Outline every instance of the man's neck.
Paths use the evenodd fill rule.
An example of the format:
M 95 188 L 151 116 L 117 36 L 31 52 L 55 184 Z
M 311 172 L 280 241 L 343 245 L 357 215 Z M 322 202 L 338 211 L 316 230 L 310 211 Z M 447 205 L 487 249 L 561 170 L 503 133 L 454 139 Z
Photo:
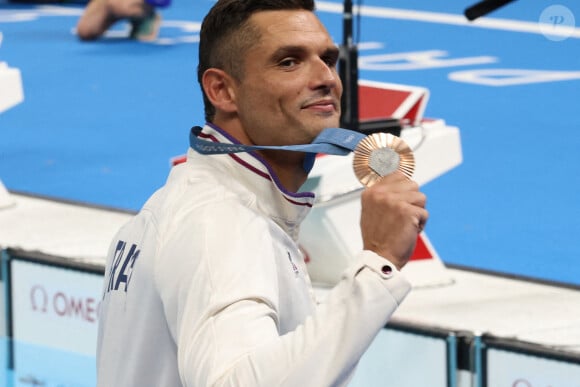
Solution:
M 293 192 L 297 192 L 307 179 L 307 173 L 303 168 L 305 154 L 300 152 L 286 151 L 265 151 L 263 150 L 258 152 L 266 161 L 275 174 L 278 179 L 286 190 Z M 213 123 L 234 138 L 243 145 L 255 145 L 250 140 L 241 126 L 235 124 L 234 120 L 218 119 Z
M 291 192 L 297 192 L 306 180 L 308 175 L 303 166 L 305 154 L 300 152 L 284 151 L 259 151 L 260 155 L 264 158 L 278 178 L 285 189 Z

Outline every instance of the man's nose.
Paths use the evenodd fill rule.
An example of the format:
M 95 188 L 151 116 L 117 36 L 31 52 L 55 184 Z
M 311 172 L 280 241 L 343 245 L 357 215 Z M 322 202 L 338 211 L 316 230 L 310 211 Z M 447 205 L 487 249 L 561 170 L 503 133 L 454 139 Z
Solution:
M 330 65 L 324 60 L 322 58 L 318 58 L 315 62 L 313 68 L 313 88 L 326 88 L 330 89 L 335 88 L 340 84 L 340 79 L 337 72 L 335 67 Z

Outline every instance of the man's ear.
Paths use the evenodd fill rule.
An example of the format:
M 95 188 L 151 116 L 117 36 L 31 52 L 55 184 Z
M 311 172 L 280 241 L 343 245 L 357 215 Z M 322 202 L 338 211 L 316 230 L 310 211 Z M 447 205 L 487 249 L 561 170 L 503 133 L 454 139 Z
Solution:
M 235 85 L 235 80 L 224 71 L 216 68 L 210 68 L 205 71 L 202 77 L 202 84 L 207 97 L 215 108 L 224 112 L 229 113 L 237 111 L 236 96 L 234 85 Z

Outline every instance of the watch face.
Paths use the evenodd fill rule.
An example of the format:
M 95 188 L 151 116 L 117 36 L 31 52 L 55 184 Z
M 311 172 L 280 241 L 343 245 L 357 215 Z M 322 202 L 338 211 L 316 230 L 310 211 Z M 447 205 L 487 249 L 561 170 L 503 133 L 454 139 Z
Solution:
M 383 177 L 398 170 L 410 179 L 413 175 L 415 163 L 413 152 L 409 146 L 400 138 L 391 134 L 385 133 L 374 133 L 361 140 L 354 151 L 353 166 L 355 174 L 361 183 L 366 186 L 371 186 Z

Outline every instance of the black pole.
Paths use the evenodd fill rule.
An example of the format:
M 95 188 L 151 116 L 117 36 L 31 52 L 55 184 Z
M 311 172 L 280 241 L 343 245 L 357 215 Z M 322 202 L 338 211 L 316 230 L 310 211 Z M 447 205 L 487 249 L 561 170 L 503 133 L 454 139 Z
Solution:
M 466 17 L 470 22 L 493 11 L 515 0 L 483 0 L 467 8 L 464 12 Z
M 353 39 L 353 21 L 352 0 L 344 0 L 343 25 L 343 40 L 340 48 L 339 69 L 339 75 L 342 81 L 343 87 L 343 96 L 341 102 L 341 108 L 342 112 L 340 122 L 340 127 L 358 131 L 367 134 L 379 132 L 391 133 L 398 136 L 402 129 L 400 121 L 394 118 L 388 118 L 374 119 L 361 121 L 359 114 L 359 88 L 358 81 L 359 77 L 358 64 L 358 48 Z
M 358 90 L 358 50 L 356 45 L 353 41 L 353 21 L 352 0 L 344 0 L 343 23 L 343 40 L 340 48 L 339 69 L 339 75 L 343 84 L 343 96 L 341 102 L 341 127 L 358 131 L 359 121 Z

